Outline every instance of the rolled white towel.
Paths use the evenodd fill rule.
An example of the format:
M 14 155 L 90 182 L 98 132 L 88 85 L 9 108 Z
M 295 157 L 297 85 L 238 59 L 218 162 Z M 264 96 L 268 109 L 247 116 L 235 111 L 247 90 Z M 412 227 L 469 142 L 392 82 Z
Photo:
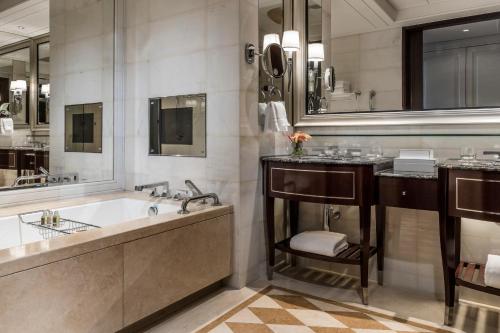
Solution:
M 290 247 L 296 250 L 318 254 L 332 257 L 337 255 L 341 252 L 348 248 L 347 235 L 328 231 L 305 231 L 293 237 L 290 242 Z
M 489 254 L 488 257 L 485 269 L 485 283 L 487 286 L 500 289 L 500 255 L 495 255 Z

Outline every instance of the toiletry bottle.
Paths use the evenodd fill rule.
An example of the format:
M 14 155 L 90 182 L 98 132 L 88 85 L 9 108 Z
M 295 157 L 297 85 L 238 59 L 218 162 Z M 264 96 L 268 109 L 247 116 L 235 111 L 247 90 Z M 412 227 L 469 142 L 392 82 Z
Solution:
M 46 223 L 48 226 L 52 226 L 53 222 L 53 212 L 49 210 L 48 213 Z
M 40 223 L 42 225 L 46 225 L 48 221 L 48 215 L 47 211 L 44 211 L 41 218 Z
M 56 228 L 60 226 L 60 215 L 58 211 L 55 211 L 52 218 L 52 223 L 53 227 L 57 227 Z

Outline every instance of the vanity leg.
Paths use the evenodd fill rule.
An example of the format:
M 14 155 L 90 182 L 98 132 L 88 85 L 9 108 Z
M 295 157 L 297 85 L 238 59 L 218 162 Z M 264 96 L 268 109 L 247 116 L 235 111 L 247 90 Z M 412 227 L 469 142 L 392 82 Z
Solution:
M 453 324 L 454 319 L 454 315 L 456 295 L 456 279 L 455 274 L 460 258 L 460 219 L 448 216 L 440 216 L 440 234 L 443 270 L 445 285 L 445 314 L 444 323 L 449 326 Z
M 364 305 L 368 305 L 368 281 L 369 261 L 370 239 L 371 210 L 371 206 L 367 205 L 367 206 L 359 206 L 360 226 L 360 243 L 361 257 L 360 261 L 361 281 L 361 289 L 362 301 Z
M 266 237 L 267 266 L 267 276 L 268 280 L 273 280 L 273 271 L 275 263 L 275 240 L 274 217 L 275 216 L 274 209 L 275 199 L 272 197 L 266 196 L 264 200 L 264 204 L 265 218 L 264 225 Z
M 386 215 L 386 206 L 376 205 L 376 224 L 377 246 L 377 256 L 378 278 L 378 284 L 383 287 L 383 283 L 384 273 L 383 275 L 384 267 L 385 243 L 385 237 Z
M 291 200 L 289 202 L 289 209 L 290 231 L 290 236 L 292 237 L 298 234 L 298 230 L 299 208 L 299 201 Z M 292 255 L 290 259 L 290 264 L 292 267 L 296 266 L 296 256 Z

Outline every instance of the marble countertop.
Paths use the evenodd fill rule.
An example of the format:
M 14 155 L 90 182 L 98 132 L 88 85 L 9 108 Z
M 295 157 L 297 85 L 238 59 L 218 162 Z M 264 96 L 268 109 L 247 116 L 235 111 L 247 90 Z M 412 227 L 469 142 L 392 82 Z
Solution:
M 375 173 L 376 176 L 386 177 L 401 178 L 427 179 L 438 179 L 438 175 L 437 171 L 432 173 L 422 172 L 410 172 L 394 171 L 393 169 L 389 169 L 387 170 L 382 170 Z
M 40 148 L 42 147 L 23 146 L 0 146 L 0 150 L 13 150 L 28 151 L 26 150 L 33 151 L 49 151 L 50 149 L 50 147 L 46 147 Z
M 472 160 L 449 159 L 439 163 L 438 162 L 438 167 L 452 169 L 468 170 L 485 171 L 500 171 L 500 160 L 488 160 L 484 159 Z
M 262 160 L 267 161 L 289 163 L 317 164 L 347 165 L 380 165 L 390 163 L 392 164 L 393 158 L 383 157 L 374 158 L 368 157 L 337 158 L 330 157 L 311 156 L 305 156 L 298 158 L 287 155 L 281 155 L 279 156 L 273 156 L 263 157 Z
M 206 220 L 233 213 L 233 208 L 229 204 L 215 207 L 210 206 L 200 210 L 195 210 L 187 215 L 180 215 L 176 213 L 161 214 L 157 216 L 138 219 L 126 222 L 42 241 L 35 242 L 0 250 L 0 277 L 35 267 L 77 256 L 137 239 L 146 237 Z M 158 198 L 151 198 L 147 193 L 133 192 L 116 192 L 76 198 L 39 202 L 3 208 L 0 209 L 0 217 L 7 217 L 29 212 L 46 209 L 59 209 L 64 207 L 81 205 L 103 201 L 124 198 L 130 198 L 148 201 L 157 202 Z M 181 206 L 179 201 L 165 200 L 162 202 Z

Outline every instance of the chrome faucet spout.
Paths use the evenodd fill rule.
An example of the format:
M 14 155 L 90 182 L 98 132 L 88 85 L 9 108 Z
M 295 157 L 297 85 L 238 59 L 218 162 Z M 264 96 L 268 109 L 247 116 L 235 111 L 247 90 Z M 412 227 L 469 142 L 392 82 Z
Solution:
M 164 182 L 161 182 L 143 185 L 139 185 L 135 186 L 135 191 L 139 191 L 140 192 L 144 190 L 145 189 L 152 189 L 152 191 L 150 195 L 153 197 L 159 197 L 170 198 L 171 196 L 168 180 Z M 162 190 L 157 190 L 160 188 Z
M 198 196 L 203 194 L 203 192 L 190 180 L 185 180 L 185 184 L 193 194 L 194 196 Z
M 217 194 L 213 193 L 208 193 L 184 199 L 181 205 L 181 210 L 178 211 L 178 214 L 188 214 L 190 213 L 187 207 L 189 203 L 206 199 L 213 199 L 213 203 L 212 206 L 220 206 L 221 204 Z

